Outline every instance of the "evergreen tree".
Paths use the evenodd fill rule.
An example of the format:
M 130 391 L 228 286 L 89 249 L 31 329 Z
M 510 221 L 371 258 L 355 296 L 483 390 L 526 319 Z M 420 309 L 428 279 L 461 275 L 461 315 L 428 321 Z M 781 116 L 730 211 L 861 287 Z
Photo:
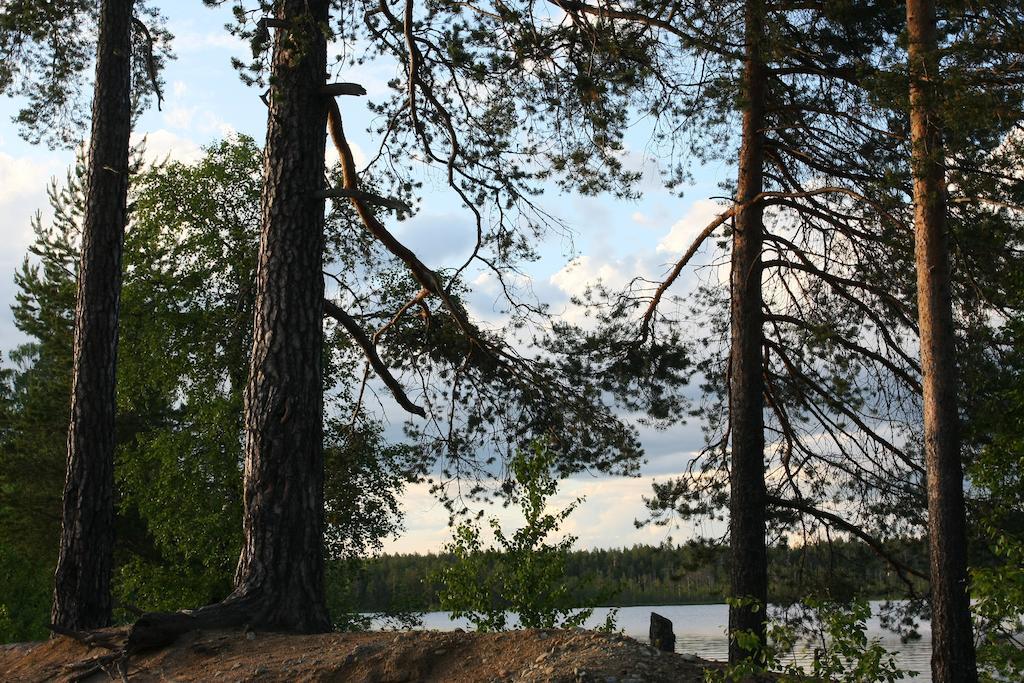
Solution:
M 89 45 L 77 23 L 94 18 L 98 26 L 88 159 L 87 201 L 83 217 L 71 389 L 72 396 L 61 541 L 54 586 L 53 624 L 68 630 L 107 626 L 111 618 L 110 583 L 113 548 L 113 470 L 117 321 L 129 169 L 128 164 L 132 111 L 133 26 L 139 26 L 149 40 L 146 56 L 151 85 L 160 97 L 151 33 L 135 15 L 135 0 L 107 0 L 97 8 L 75 0 L 41 6 L 36 3 L 12 3 L 0 12 L 0 48 L 7 58 L 0 72 L 0 90 L 12 94 L 26 93 L 36 106 L 23 110 L 18 118 L 31 137 L 67 142 L 71 126 L 81 115 L 75 111 L 76 85 L 88 63 Z M 9 58 L 24 58 L 20 65 Z
M 940 683 L 977 680 L 967 578 L 966 527 L 958 423 L 955 350 L 949 258 L 946 240 L 946 189 L 941 108 L 937 74 L 939 69 L 936 8 L 929 0 L 907 0 L 908 55 L 910 76 L 910 116 L 914 179 L 915 245 L 923 391 L 925 460 L 927 469 L 933 646 L 932 675 Z
M 218 143 L 195 165 L 172 163 L 135 173 L 132 186 L 133 218 L 126 236 L 118 405 L 117 475 L 115 481 L 118 538 L 113 592 L 120 605 L 151 610 L 173 610 L 222 599 L 231 592 L 233 571 L 241 545 L 242 403 L 250 348 L 255 259 L 262 155 L 251 139 Z M 47 591 L 40 598 L 30 577 L 47 576 L 57 545 L 66 412 L 80 219 L 84 197 L 81 165 L 65 187 L 53 187 L 54 223 L 37 222 L 32 254 L 18 273 L 17 325 L 32 340 L 14 351 L 9 381 L 11 388 L 0 467 L 0 550 L 20 599 L 5 603 L 13 625 L 7 637 L 21 640 L 45 636 Z M 361 351 L 329 328 L 330 358 L 323 381 L 332 388 L 325 439 L 327 474 L 325 497 L 328 558 L 354 571 L 361 559 L 379 548 L 380 539 L 399 529 L 398 496 L 408 471 L 408 448 L 384 443 L 378 425 L 364 414 L 350 421 L 355 395 L 351 380 Z M 337 250 L 344 225 L 335 214 L 326 229 L 332 259 L 345 259 Z M 338 625 L 350 622 L 344 593 L 334 590 Z

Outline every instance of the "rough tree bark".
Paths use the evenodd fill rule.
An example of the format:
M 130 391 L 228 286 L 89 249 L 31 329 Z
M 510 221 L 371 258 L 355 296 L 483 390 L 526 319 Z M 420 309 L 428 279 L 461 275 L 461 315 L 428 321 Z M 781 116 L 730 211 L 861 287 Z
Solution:
M 131 121 L 131 36 L 133 0 L 105 0 L 101 6 L 88 167 L 87 197 L 82 232 L 73 353 L 71 411 L 68 439 L 67 473 L 63 497 L 62 525 L 51 618 L 53 623 L 66 629 L 82 630 L 110 625 L 111 616 L 110 588 L 113 546 L 113 476 L 116 364 L 122 253 L 125 227 Z
M 731 551 L 730 590 L 731 598 L 757 602 L 729 608 L 729 661 L 734 663 L 755 653 L 741 646 L 733 634 L 739 631 L 753 632 L 765 643 L 766 626 L 764 617 L 767 599 L 766 503 L 764 472 L 764 409 L 761 255 L 763 232 L 763 203 L 752 200 L 763 191 L 765 88 L 766 70 L 761 55 L 765 12 L 763 2 L 752 0 L 745 7 L 745 57 L 742 86 L 744 106 L 736 204 L 740 209 L 736 212 L 732 242 L 731 283 L 731 346 L 729 368 L 729 413 L 731 433 L 730 492 L 730 545 Z
M 264 155 L 264 184 L 261 200 L 262 224 L 256 275 L 253 346 L 245 392 L 244 422 L 243 543 L 232 593 L 222 602 L 188 611 L 141 615 L 111 658 L 122 658 L 171 643 L 184 633 L 198 629 L 254 628 L 308 633 L 330 631 L 324 584 L 322 320 L 324 308 L 322 271 L 325 207 L 323 196 L 328 99 L 321 92 L 327 78 L 327 36 L 330 0 L 279 0 L 274 6 L 275 35 L 272 58 L 267 139 Z
M 915 248 L 923 394 L 932 613 L 932 677 L 936 683 L 971 683 L 977 676 L 968 591 L 966 525 L 958 425 L 955 344 L 951 299 L 951 280 L 946 225 L 946 188 L 939 88 L 935 6 L 933 0 L 907 0 L 907 12 L 914 206 Z
M 275 32 L 262 199 L 262 227 L 257 268 L 254 340 L 245 395 L 245 427 L 243 547 L 235 577 L 235 589 L 228 602 L 241 601 L 253 605 L 250 624 L 301 632 L 317 632 L 331 629 L 325 603 L 323 543 L 322 360 L 324 200 L 317 195 L 324 183 L 327 105 L 320 91 L 326 80 L 326 28 L 329 16 L 329 0 L 285 0 L 275 5 L 282 27 Z

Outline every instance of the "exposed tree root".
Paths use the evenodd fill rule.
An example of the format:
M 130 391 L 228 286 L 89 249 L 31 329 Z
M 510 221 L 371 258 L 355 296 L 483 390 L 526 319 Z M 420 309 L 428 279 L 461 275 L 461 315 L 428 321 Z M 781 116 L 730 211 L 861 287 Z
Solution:
M 123 681 L 128 681 L 128 654 L 123 652 L 113 652 L 109 654 L 95 657 L 65 667 L 69 674 L 68 682 L 77 683 L 86 679 L 99 672 L 104 672 L 113 679 L 118 678 Z
M 65 628 L 55 624 L 50 624 L 48 628 L 55 634 L 71 638 L 89 647 L 99 647 L 113 651 L 121 649 L 124 644 L 124 634 L 123 629 L 112 630 L 108 629 L 93 631 L 81 632 Z
M 89 647 L 99 647 L 110 650 L 109 654 L 89 658 L 66 667 L 70 681 L 77 682 L 102 671 L 115 678 L 126 680 L 130 657 L 138 653 L 167 647 L 184 635 L 199 630 L 231 630 L 258 624 L 273 630 L 273 624 L 266 623 L 267 609 L 261 609 L 262 602 L 249 599 L 235 599 L 189 611 L 143 613 L 129 628 L 86 632 L 79 632 L 53 625 L 49 628 L 56 634 L 73 639 Z
M 259 622 L 259 611 L 252 602 L 239 600 L 219 603 L 195 610 L 166 613 L 148 613 L 143 615 L 133 623 L 129 630 L 124 649 L 129 654 L 165 647 L 173 643 L 184 634 L 199 630 L 230 630 Z

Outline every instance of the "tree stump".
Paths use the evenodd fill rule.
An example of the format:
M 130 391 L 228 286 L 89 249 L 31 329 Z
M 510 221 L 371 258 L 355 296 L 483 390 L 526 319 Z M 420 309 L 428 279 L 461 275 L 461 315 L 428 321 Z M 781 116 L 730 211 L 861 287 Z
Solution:
M 675 648 L 675 637 L 671 620 L 668 619 L 656 613 L 651 612 L 649 635 L 651 645 L 659 650 L 667 652 L 674 652 Z

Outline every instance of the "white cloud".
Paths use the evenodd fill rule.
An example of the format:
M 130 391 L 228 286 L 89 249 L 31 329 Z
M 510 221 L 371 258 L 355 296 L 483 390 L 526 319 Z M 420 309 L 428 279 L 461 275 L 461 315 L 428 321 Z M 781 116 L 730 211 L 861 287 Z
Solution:
M 219 137 L 228 137 L 237 133 L 235 127 L 211 111 L 204 110 L 199 116 L 196 122 L 196 130 L 202 134 L 211 135 L 215 135 Z
M 166 160 L 190 163 L 198 161 L 203 155 L 201 147 L 191 139 L 183 137 L 164 129 L 160 129 L 142 134 L 136 133 L 132 135 L 132 144 L 138 144 L 144 137 L 145 141 L 145 158 L 147 162 L 158 163 Z
M 367 156 L 359 144 L 349 140 L 348 143 L 352 153 L 353 161 L 357 169 L 364 169 L 366 166 L 369 160 Z
M 346 137 L 346 140 L 352 153 L 354 163 L 358 173 L 365 168 L 368 161 L 368 158 L 359 144 Z M 326 164 L 330 167 L 339 163 L 339 156 L 332 141 L 329 138 L 325 150 L 325 158 Z
M 45 221 L 50 213 L 46 191 L 51 177 L 63 173 L 68 160 L 62 157 L 51 157 L 47 162 L 31 157 L 17 157 L 0 152 L 0 214 L 5 218 L 5 227 L 0 245 L 0 300 L 6 303 L 14 300 L 13 274 L 21 263 L 32 240 L 31 219 L 37 212 L 41 212 Z M 22 335 L 15 330 L 9 308 L 5 305 L 0 313 L 0 349 L 9 349 L 23 341 Z
M 550 282 L 567 295 L 573 296 L 580 295 L 590 286 L 600 282 L 607 286 L 614 288 L 625 286 L 638 272 L 626 270 L 624 261 L 603 261 L 589 255 L 582 255 L 572 260 L 564 267 L 550 277 Z
M 664 253 L 681 254 L 687 250 L 702 230 L 728 207 L 714 200 L 702 199 L 693 203 L 685 215 L 673 224 L 668 234 L 657 244 L 657 253 Z
M 226 137 L 236 133 L 235 127 L 213 112 L 194 106 L 189 107 L 172 104 L 163 115 L 164 123 L 171 128 L 197 132 L 208 137 Z
M 559 494 L 550 501 L 549 510 L 560 510 L 580 496 L 586 499 L 563 524 L 562 531 L 577 536 L 576 548 L 605 548 L 647 544 L 657 545 L 667 540 L 672 533 L 673 528 L 649 525 L 637 530 L 634 520 L 647 518 L 643 497 L 651 495 L 652 478 L 583 477 L 562 480 Z M 391 553 L 415 553 L 438 552 L 451 540 L 447 511 L 430 493 L 426 484 L 408 486 L 402 497 L 406 531 L 400 538 L 386 541 L 384 551 Z M 506 532 L 521 527 L 524 521 L 518 511 L 496 505 L 482 505 L 485 518 L 497 517 Z M 484 528 L 484 543 L 492 541 L 489 530 Z M 685 530 L 681 536 L 690 536 Z
M 172 128 L 187 129 L 191 129 L 198 107 L 185 107 L 174 104 L 169 107 L 163 115 L 164 122 Z
M 659 279 L 664 273 L 666 265 L 664 261 L 665 256 L 675 256 L 687 250 L 700 232 L 720 214 L 725 210 L 725 206 L 713 200 L 698 200 L 692 204 L 683 217 L 676 221 L 658 243 L 654 253 L 637 252 L 615 256 L 585 254 L 575 258 L 549 278 L 550 283 L 569 296 L 582 294 L 587 287 L 600 282 L 611 288 L 624 288 L 636 277 Z M 631 217 L 634 222 L 643 225 L 652 225 L 657 222 L 647 214 L 635 211 Z

